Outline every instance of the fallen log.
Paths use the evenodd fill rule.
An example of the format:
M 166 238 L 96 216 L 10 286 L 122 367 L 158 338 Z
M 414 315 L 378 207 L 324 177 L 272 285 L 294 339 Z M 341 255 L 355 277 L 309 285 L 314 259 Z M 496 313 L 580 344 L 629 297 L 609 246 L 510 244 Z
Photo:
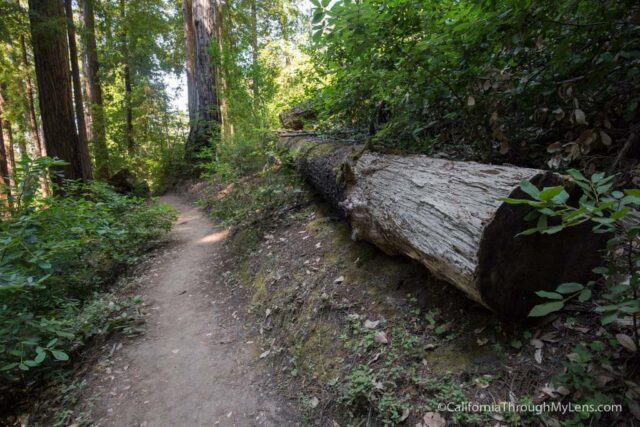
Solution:
M 297 131 L 304 129 L 305 122 L 315 120 L 317 116 L 310 105 L 302 104 L 280 113 L 279 118 L 281 124 L 284 129 L 289 129 Z
M 297 170 L 336 208 L 347 218 L 352 228 L 354 238 L 369 241 L 389 255 L 406 255 L 425 265 L 435 276 L 456 286 L 472 299 L 494 311 L 511 318 L 525 318 L 532 306 L 540 302 L 535 292 L 539 290 L 551 290 L 565 282 L 584 282 L 590 278 L 592 269 L 600 263 L 599 250 L 604 247 L 606 236 L 592 234 L 588 225 L 565 230 L 553 235 L 515 236 L 530 226 L 524 219 L 530 208 L 524 205 L 509 205 L 500 201 L 501 197 L 526 198 L 518 186 L 523 179 L 539 187 L 563 184 L 563 178 L 557 174 L 535 169 L 436 159 L 420 155 L 403 156 L 368 153 L 361 153 L 361 145 L 348 145 L 307 134 L 290 133 L 280 137 L 280 145 L 293 155 Z

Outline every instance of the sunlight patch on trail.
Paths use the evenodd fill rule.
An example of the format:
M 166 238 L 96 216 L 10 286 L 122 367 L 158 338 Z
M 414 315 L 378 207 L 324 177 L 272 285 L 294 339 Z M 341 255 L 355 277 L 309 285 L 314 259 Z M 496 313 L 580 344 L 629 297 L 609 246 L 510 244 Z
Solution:
M 229 229 L 225 229 L 217 232 L 212 233 L 204 237 L 198 241 L 198 244 L 205 244 L 218 242 L 224 240 L 229 234 Z

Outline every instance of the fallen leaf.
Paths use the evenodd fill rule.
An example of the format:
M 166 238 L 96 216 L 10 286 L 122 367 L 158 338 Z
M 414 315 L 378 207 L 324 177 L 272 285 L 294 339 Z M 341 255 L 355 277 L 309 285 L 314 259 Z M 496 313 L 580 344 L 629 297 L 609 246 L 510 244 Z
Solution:
M 427 427 L 444 427 L 446 424 L 446 420 L 438 413 L 431 412 L 427 412 L 423 417 L 424 426 Z
M 574 111 L 574 113 L 575 123 L 579 125 L 585 125 L 587 124 L 585 112 L 578 108 Z
M 559 141 L 552 144 L 547 147 L 547 152 L 551 154 L 555 153 L 562 150 L 562 143 Z
M 319 399 L 315 396 L 310 399 L 309 403 L 312 408 L 316 408 L 319 404 Z
M 554 388 L 547 386 L 543 387 L 542 387 L 541 391 L 545 394 L 552 398 L 555 398 L 557 389 L 556 391 Z
M 604 146 L 610 146 L 612 142 L 612 140 L 610 136 L 608 134 L 601 130 L 602 131 L 599 131 L 600 138 Z
M 375 334 L 374 339 L 375 342 L 383 344 L 387 344 L 388 343 L 388 339 L 386 334 L 384 331 L 380 331 Z
M 470 108 L 471 107 L 475 106 L 476 102 L 474 97 L 473 96 L 469 96 L 467 102 L 467 104 Z
M 553 111 L 554 116 L 556 121 L 560 121 L 565 117 L 565 113 L 562 108 L 557 108 L 557 109 Z
M 530 344 L 536 348 L 536 349 L 540 349 L 543 348 L 544 345 L 542 341 L 534 338 L 530 340 Z
M 597 386 L 601 388 L 605 386 L 611 381 L 614 379 L 610 376 L 605 374 L 600 374 L 595 376 L 595 381 Z
M 334 283 L 339 284 L 343 283 L 345 280 L 344 276 L 341 276 L 337 278 L 334 281 Z
M 372 385 L 373 385 L 375 389 L 379 390 L 383 390 L 384 388 L 384 386 L 382 382 L 378 381 L 372 381 Z
M 547 164 L 551 169 L 558 168 L 562 163 L 562 155 L 560 154 L 556 154 L 553 158 L 548 161 Z
M 364 325 L 365 328 L 368 329 L 374 329 L 378 326 L 380 322 L 379 320 L 375 321 L 369 320 L 365 320 Z
M 540 364 L 542 363 L 542 349 L 537 349 L 535 352 L 534 357 L 537 363 Z
M 636 345 L 633 339 L 629 336 L 625 334 L 616 334 L 616 338 L 619 343 L 626 349 L 632 352 L 636 352 L 637 350 Z
M 180 352 L 180 349 L 176 349 L 172 350 L 173 355 L 174 354 L 178 354 L 176 353 Z
M 560 341 L 557 337 L 557 333 L 555 332 L 550 332 L 546 333 L 540 337 L 541 340 L 546 342 L 555 343 Z
M 258 357 L 261 359 L 265 358 L 269 355 L 271 350 L 268 350 L 264 352 Z

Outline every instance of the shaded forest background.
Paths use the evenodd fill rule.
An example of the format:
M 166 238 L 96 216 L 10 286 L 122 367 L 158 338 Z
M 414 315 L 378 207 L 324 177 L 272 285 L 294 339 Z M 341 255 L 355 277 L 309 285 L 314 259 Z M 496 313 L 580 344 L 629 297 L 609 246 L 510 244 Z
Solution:
M 53 378 L 92 339 L 109 331 L 130 333 L 138 298 L 119 299 L 107 292 L 117 273 L 136 263 L 144 253 L 160 242 L 176 218 L 173 209 L 144 199 L 150 194 L 162 194 L 185 180 L 207 179 L 230 187 L 224 199 L 208 200 L 214 214 L 227 223 L 256 225 L 300 193 L 287 171 L 293 160 L 276 145 L 280 112 L 296 106 L 302 120 L 298 130 L 323 133 L 323 138 L 359 143 L 379 153 L 420 153 L 440 158 L 532 167 L 567 173 L 574 186 L 582 192 L 576 203 L 562 187 L 541 189 L 523 185 L 524 198 L 505 202 L 530 205 L 536 225 L 526 232 L 551 234 L 588 221 L 596 224 L 596 230 L 614 233 L 595 281 L 543 291 L 537 296 L 551 300 L 534 314 L 541 317 L 577 302 L 593 328 L 589 343 L 575 341 L 559 381 L 547 395 L 560 398 L 569 394 L 584 402 L 623 403 L 625 411 L 609 417 L 640 417 L 639 354 L 640 262 L 636 208 L 640 203 L 638 163 L 640 156 L 640 6 L 633 0 L 365 0 L 310 0 L 310 4 L 284 0 L 0 0 L 0 290 L 0 392 L 0 408 Z M 357 414 L 363 401 L 387 423 L 399 422 L 406 402 L 390 400 L 373 388 L 368 372 L 350 372 L 343 393 L 347 409 Z M 187 95 L 187 112 L 176 107 L 174 88 L 176 82 Z M 577 426 L 598 416 L 582 412 L 569 420 Z M 370 331 L 355 331 L 367 345 L 374 343 Z M 389 383 L 413 380 L 389 371 Z M 531 345 L 541 351 L 542 340 L 528 336 Z M 398 360 L 420 361 L 404 354 Z

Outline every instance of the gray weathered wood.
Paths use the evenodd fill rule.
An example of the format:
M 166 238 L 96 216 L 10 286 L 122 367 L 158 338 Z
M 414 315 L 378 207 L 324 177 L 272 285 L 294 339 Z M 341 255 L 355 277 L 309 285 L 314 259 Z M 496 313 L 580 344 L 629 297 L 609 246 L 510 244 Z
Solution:
M 298 170 L 335 206 L 347 217 L 352 227 L 354 238 L 369 241 L 390 255 L 406 255 L 425 265 L 434 275 L 453 284 L 472 299 L 493 310 L 509 316 L 524 317 L 536 302 L 535 291 L 552 289 L 562 282 L 587 280 L 599 260 L 598 249 L 602 248 L 605 239 L 582 228 L 567 230 L 557 234 L 515 237 L 517 233 L 529 227 L 524 218 L 530 208 L 520 205 L 507 205 L 499 200 L 503 197 L 523 197 L 519 185 L 522 180 L 528 180 L 539 186 L 559 185 L 563 182 L 562 177 L 542 170 L 437 159 L 419 155 L 403 156 L 368 153 L 360 154 L 360 146 L 347 146 L 320 138 L 291 134 L 281 137 L 281 145 L 294 153 Z

